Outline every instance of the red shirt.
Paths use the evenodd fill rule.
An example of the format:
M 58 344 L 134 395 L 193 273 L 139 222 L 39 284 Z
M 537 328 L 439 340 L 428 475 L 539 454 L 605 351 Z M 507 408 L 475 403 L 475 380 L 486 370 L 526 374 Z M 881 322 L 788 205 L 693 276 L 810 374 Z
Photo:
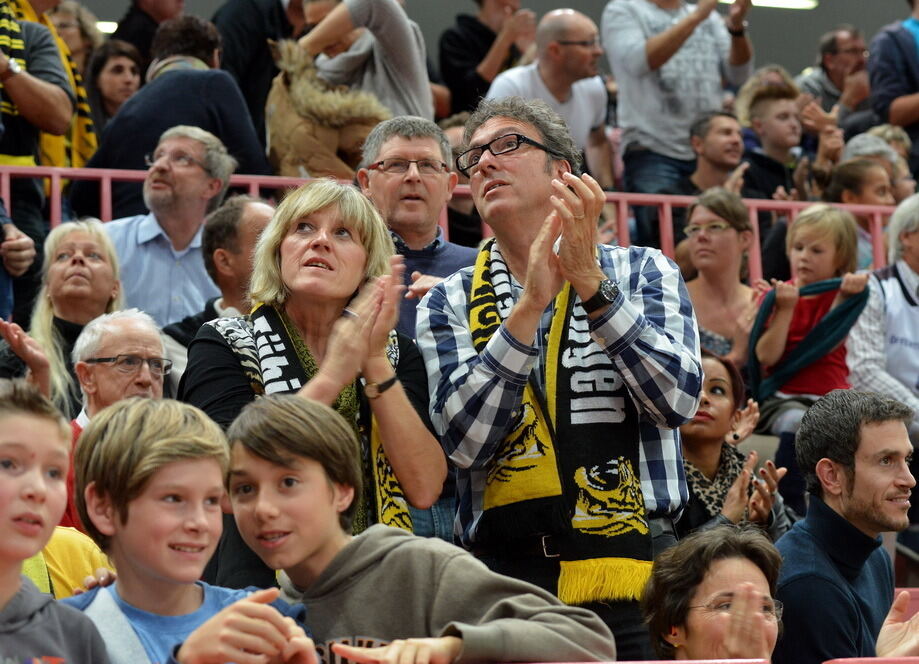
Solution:
M 77 423 L 77 420 L 71 420 L 72 440 L 72 445 L 70 453 L 70 464 L 66 479 L 67 495 L 67 504 L 59 525 L 76 528 L 82 532 L 86 532 L 81 523 L 75 503 L 75 474 L 73 460 L 73 455 L 77 441 L 83 429 L 81 425 Z
M 779 388 L 781 392 L 792 394 L 803 394 L 824 395 L 834 389 L 850 389 L 845 343 L 841 343 L 836 348 L 796 374 L 787 382 Z M 836 289 L 817 295 L 799 298 L 794 309 L 784 353 L 779 363 L 784 362 L 791 353 L 830 310 L 839 291 Z

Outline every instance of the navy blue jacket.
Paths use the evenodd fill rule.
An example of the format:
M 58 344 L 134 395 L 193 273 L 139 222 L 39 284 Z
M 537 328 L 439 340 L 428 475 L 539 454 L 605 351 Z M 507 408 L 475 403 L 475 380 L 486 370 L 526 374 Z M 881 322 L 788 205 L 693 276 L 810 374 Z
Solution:
M 868 66 L 871 88 L 871 102 L 874 111 L 884 123 L 889 122 L 890 107 L 893 101 L 899 97 L 919 92 L 919 57 L 916 43 L 911 33 L 899 21 L 883 27 L 871 42 Z M 910 168 L 915 172 L 919 166 L 919 121 L 904 128 L 914 143 L 910 157 Z
M 798 522 L 776 544 L 783 558 L 776 595 L 785 605 L 783 619 L 784 631 L 773 654 L 773 664 L 819 664 L 830 659 L 875 656 L 876 638 L 893 601 L 893 573 L 889 555 L 881 546 L 881 539 L 868 537 L 818 498 L 811 495 L 806 518 Z

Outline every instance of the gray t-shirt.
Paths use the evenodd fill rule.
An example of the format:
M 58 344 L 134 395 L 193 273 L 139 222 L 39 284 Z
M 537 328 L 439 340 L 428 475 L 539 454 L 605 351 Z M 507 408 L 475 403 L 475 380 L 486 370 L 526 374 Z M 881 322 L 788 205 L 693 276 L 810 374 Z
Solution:
M 686 160 L 695 159 L 689 141 L 689 127 L 700 113 L 720 109 L 722 96 L 722 77 L 735 86 L 742 84 L 752 71 L 753 59 L 741 66 L 729 65 L 730 37 L 721 15 L 713 11 L 665 64 L 656 70 L 650 70 L 646 55 L 646 43 L 649 38 L 666 30 L 694 11 L 696 6 L 684 3 L 675 10 L 664 10 L 649 0 L 610 0 L 603 12 L 601 29 L 604 47 L 619 88 L 617 114 L 623 133 L 623 150 L 634 143 L 671 158 Z
M 563 117 L 579 150 L 584 151 L 590 131 L 606 124 L 607 102 L 607 93 L 602 79 L 598 76 L 582 79 L 573 84 L 569 98 L 563 102 L 559 102 L 546 86 L 539 74 L 536 62 L 528 65 L 511 68 L 499 74 L 492 83 L 486 96 L 490 99 L 515 95 L 530 99 L 541 99 Z
M 426 46 L 418 24 L 408 19 L 404 11 L 395 0 L 345 0 L 355 26 L 363 27 L 368 30 L 345 52 L 331 58 L 321 54 L 316 60 L 316 67 L 322 79 L 333 85 L 345 85 L 373 93 L 395 115 L 414 115 L 434 120 L 433 101 L 426 66 Z

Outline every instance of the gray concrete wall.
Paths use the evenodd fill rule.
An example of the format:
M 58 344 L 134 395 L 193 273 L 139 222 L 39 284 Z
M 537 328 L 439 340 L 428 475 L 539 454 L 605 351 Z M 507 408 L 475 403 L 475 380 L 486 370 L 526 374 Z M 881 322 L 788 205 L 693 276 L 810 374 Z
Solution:
M 820 0 L 819 7 L 811 11 L 770 9 L 754 7 L 749 16 L 750 28 L 756 50 L 757 64 L 778 63 L 795 73 L 812 63 L 818 36 L 837 23 L 848 22 L 859 26 L 869 38 L 884 24 L 904 17 L 907 12 L 905 0 Z M 476 6 L 473 0 L 406 0 L 407 11 L 421 26 L 427 39 L 429 51 L 436 59 L 437 43 L 440 33 L 452 23 L 457 13 L 475 13 Z M 85 0 L 85 4 L 103 20 L 118 20 L 124 13 L 128 4 L 125 0 Z M 220 5 L 220 0 L 186 0 L 186 12 L 209 18 Z M 599 23 L 605 0 L 579 0 L 569 4 L 594 18 Z M 559 0 L 523 0 L 523 5 L 531 8 L 539 14 L 561 5 Z M 727 6 L 722 5 L 721 10 L 726 12 Z

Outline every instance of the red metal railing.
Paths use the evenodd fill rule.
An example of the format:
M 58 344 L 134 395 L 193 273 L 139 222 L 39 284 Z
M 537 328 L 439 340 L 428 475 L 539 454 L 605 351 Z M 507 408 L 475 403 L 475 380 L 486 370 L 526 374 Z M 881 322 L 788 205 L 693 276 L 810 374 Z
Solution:
M 16 201 L 10 201 L 10 182 L 12 177 L 43 177 L 51 180 L 50 220 L 53 227 L 61 222 L 61 191 L 60 184 L 62 180 L 100 180 L 100 218 L 105 222 L 112 218 L 111 195 L 112 181 L 142 182 L 146 175 L 146 171 L 103 169 L 8 166 L 0 166 L 0 194 L 9 211 Z M 607 193 L 607 201 L 617 206 L 618 244 L 629 247 L 629 205 L 657 206 L 660 229 L 661 249 L 669 257 L 674 257 L 673 208 L 685 208 L 694 201 L 694 197 L 627 193 Z M 786 214 L 792 223 L 798 212 L 812 204 L 808 202 L 795 202 L 760 199 L 743 199 L 748 208 L 755 241 L 749 253 L 749 272 L 752 280 L 762 276 L 758 214 L 765 211 Z M 887 206 L 838 205 L 852 213 L 869 218 L 873 249 L 873 261 L 875 269 L 886 265 L 886 254 L 883 237 L 884 217 L 892 213 L 895 208 Z M 231 185 L 248 187 L 250 193 L 258 195 L 260 187 L 277 189 L 298 186 L 307 180 L 300 178 L 273 176 L 232 175 Z M 470 193 L 468 185 L 458 185 L 453 194 L 458 197 L 469 197 Z M 447 219 L 445 210 L 439 223 L 447 231 Z M 483 236 L 492 235 L 489 227 L 483 225 Z

